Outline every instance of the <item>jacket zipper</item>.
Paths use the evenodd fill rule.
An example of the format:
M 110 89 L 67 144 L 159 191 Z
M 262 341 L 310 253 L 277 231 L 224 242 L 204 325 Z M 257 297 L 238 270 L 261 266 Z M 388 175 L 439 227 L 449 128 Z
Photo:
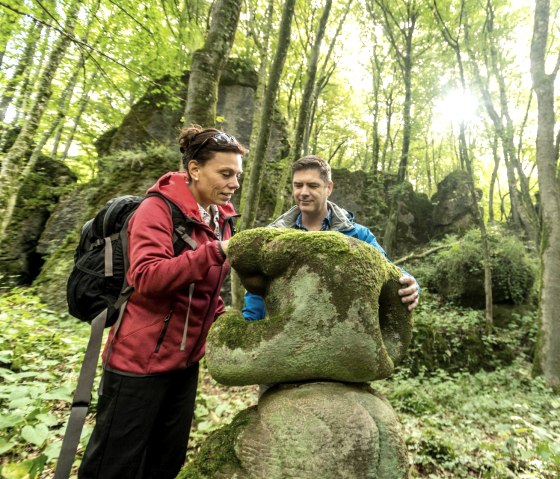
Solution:
M 157 342 L 156 347 L 154 352 L 158 352 L 165 337 L 169 324 L 172 314 L 174 310 L 174 306 L 173 306 L 168 313 L 164 319 L 164 325 Z
M 180 349 L 181 351 L 185 351 L 186 348 L 187 334 L 191 304 L 194 291 L 195 283 L 191 283 L 189 286 L 189 302 L 184 326 L 182 339 Z
M 233 234 L 233 215 L 229 216 L 224 218 L 221 230 L 221 235 L 223 239 L 227 224 L 229 224 Z M 201 342 L 202 332 L 198 338 L 194 346 L 191 351 L 191 356 L 194 351 L 196 351 L 200 343 Z M 211 296 L 210 304 L 212 304 L 213 300 L 218 293 L 219 295 L 219 289 L 220 288 L 216 287 L 213 292 Z M 219 280 L 223 280 L 224 273 L 224 269 L 223 264 L 220 268 Z M 208 318 L 209 306 L 204 317 L 205 321 Z M 187 358 L 187 367 L 189 364 L 189 358 Z M 188 322 L 188 315 L 187 320 Z M 189 305 L 190 308 L 190 302 Z M 204 328 L 204 322 L 203 325 Z

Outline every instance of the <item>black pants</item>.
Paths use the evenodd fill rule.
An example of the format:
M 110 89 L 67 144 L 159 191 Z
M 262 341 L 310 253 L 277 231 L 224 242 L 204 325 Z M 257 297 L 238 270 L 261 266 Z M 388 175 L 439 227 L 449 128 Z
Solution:
M 79 479 L 174 479 L 185 461 L 188 440 L 194 409 L 198 378 L 198 363 L 185 370 L 149 377 L 130 377 L 106 371 L 103 378 L 103 390 L 98 402 L 95 428 L 89 441 L 78 475 Z

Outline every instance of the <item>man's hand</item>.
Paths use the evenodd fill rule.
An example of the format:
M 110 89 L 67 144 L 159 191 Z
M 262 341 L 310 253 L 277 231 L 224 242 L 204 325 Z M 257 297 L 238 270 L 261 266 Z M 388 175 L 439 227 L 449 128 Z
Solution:
M 406 304 L 408 303 L 408 310 L 411 311 L 417 307 L 419 299 L 419 294 L 416 282 L 414 278 L 410 276 L 404 276 L 400 277 L 399 282 L 403 285 L 407 285 L 399 290 L 398 293 L 401 298 L 401 301 Z

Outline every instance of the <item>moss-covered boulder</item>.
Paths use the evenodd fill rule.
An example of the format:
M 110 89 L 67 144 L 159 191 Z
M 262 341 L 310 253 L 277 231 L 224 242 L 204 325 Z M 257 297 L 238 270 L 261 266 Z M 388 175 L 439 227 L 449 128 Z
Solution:
M 6 233 L 6 237 L 0 246 L 0 285 L 29 284 L 35 279 L 43 264 L 44 258 L 38 249 L 39 241 L 45 225 L 51 216 L 52 211 L 59 199 L 64 193 L 78 179 L 64 163 L 40 155 L 34 170 L 24 180 L 18 193 L 15 209 Z
M 260 399 L 258 408 L 251 408 L 240 413 L 230 425 L 214 433 L 203 446 L 195 461 L 182 471 L 177 479 L 243 479 L 403 479 L 408 477 L 408 464 L 405 445 L 400 436 L 400 425 L 391 406 L 368 386 L 337 383 L 316 382 L 303 384 L 282 385 L 268 390 Z
M 377 250 L 365 243 L 335 232 L 306 232 L 268 228 L 258 228 L 239 233 L 230 240 L 228 254 L 232 265 L 249 291 L 264 295 L 268 313 L 263 321 L 246 321 L 239 312 L 226 313 L 212 328 L 207 342 L 207 362 L 210 373 L 219 382 L 230 385 L 263 384 L 322 379 L 354 382 L 371 381 L 389 376 L 406 351 L 411 337 L 411 315 L 398 297 L 400 271 L 386 260 Z
M 482 309 L 485 305 L 483 257 L 479 231 L 473 228 L 461 238 L 449 237 L 442 243 L 445 247 L 432 256 L 429 261 L 420 266 L 418 270 L 422 284 L 432 291 L 438 293 L 444 298 L 462 306 Z M 492 292 L 494 304 L 503 304 L 520 305 L 531 301 L 538 269 L 538 255 L 533 251 L 527 250 L 526 245 L 512 232 L 502 228 L 495 227 L 488 230 L 488 236 L 491 260 L 492 276 Z

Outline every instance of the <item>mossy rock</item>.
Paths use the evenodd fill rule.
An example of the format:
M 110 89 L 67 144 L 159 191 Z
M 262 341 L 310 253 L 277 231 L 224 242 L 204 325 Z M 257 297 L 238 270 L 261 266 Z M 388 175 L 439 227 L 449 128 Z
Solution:
M 141 195 L 165 172 L 177 169 L 179 154 L 176 150 L 158 146 L 152 146 L 146 151 L 121 151 L 103 159 L 104 170 L 97 179 L 68 192 L 60 201 L 52 213 L 39 241 L 39 246 L 45 261 L 40 273 L 33 285 L 38 287 L 39 296 L 49 307 L 59 310 L 66 310 L 66 283 L 73 265 L 73 253 L 79 241 L 79 233 L 84 223 L 95 215 L 109 199 L 126 194 Z
M 39 273 L 44 261 L 43 257 L 37 250 L 41 235 L 55 205 L 60 197 L 76 181 L 76 177 L 65 164 L 40 155 L 34 169 L 25 179 L 21 185 L 18 194 L 14 211 L 4 239 L 0 247 L 0 284 L 8 285 L 19 284 L 29 285 Z
M 196 459 L 179 475 L 179 479 L 357 479 L 403 479 L 408 477 L 408 466 L 406 446 L 401 438 L 400 425 L 393 410 L 386 400 L 365 385 L 317 382 L 313 383 L 281 385 L 268 390 L 259 400 L 258 407 L 245 410 L 236 417 L 232 423 L 208 438 Z
M 230 240 L 228 252 L 231 264 L 248 290 L 264 296 L 269 315 L 262 321 L 246 321 L 239 312 L 233 311 L 222 316 L 211 329 L 207 344 L 207 362 L 210 373 L 219 382 L 230 385 L 263 384 L 324 379 L 340 381 L 361 382 L 387 377 L 404 355 L 410 341 L 412 328 L 411 315 L 398 296 L 400 271 L 373 247 L 359 240 L 334 232 L 307 232 L 269 228 L 259 228 L 239 233 Z
M 443 242 L 449 246 L 434 255 L 418 269 L 422 284 L 432 291 L 460 306 L 483 309 L 485 305 L 483 255 L 480 237 L 480 232 L 476 229 L 472 229 L 462 238 L 449 237 Z M 531 301 L 538 269 L 538 256 L 534 252 L 528 251 L 522 241 L 506 229 L 496 227 L 488 230 L 492 277 L 492 298 L 494 304 L 522 305 Z

